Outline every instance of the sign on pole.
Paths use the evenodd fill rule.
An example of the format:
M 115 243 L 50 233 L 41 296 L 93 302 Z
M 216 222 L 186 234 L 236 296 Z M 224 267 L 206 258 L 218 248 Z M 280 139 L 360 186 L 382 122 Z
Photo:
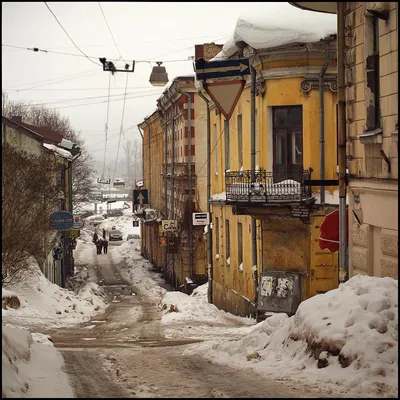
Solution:
M 83 228 L 84 226 L 84 222 L 81 218 L 80 216 L 74 216 L 74 221 L 72 229 L 75 230 L 79 230 Z
M 204 83 L 203 86 L 206 91 L 214 102 L 215 104 L 228 121 L 229 120 L 233 112 L 243 90 L 245 85 L 245 80 L 233 80 L 231 81 L 225 81 L 208 83 Z
M 193 221 L 193 225 L 208 225 L 209 223 L 209 213 L 193 213 L 192 215 Z
M 60 231 L 66 231 L 72 228 L 74 223 L 73 215 L 70 212 L 66 211 L 58 211 L 53 213 L 52 214 L 50 220 L 52 229 Z
M 168 231 L 172 231 L 174 232 L 178 230 L 178 225 L 176 220 L 162 220 L 161 227 L 161 231 L 165 231 L 164 232 Z
M 249 59 L 226 60 L 222 61 L 212 61 L 206 62 L 203 58 L 199 58 L 195 64 L 195 68 L 196 76 L 197 80 L 216 79 L 215 78 L 231 77 L 242 76 L 250 74 L 250 68 Z
M 133 193 L 134 205 L 139 205 L 148 204 L 148 193 L 147 189 L 142 189 L 138 190 L 134 190 Z

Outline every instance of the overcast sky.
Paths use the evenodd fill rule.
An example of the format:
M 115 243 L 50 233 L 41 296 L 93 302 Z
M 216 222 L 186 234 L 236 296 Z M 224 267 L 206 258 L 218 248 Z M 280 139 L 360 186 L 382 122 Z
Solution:
M 111 94 L 109 108 L 107 159 L 115 159 L 117 150 L 123 110 L 125 85 L 128 75 L 128 88 L 123 123 L 125 134 L 122 139 L 118 158 L 123 158 L 123 144 L 125 139 L 135 140 L 140 138 L 136 125 L 155 110 L 156 100 L 176 76 L 193 74 L 194 45 L 209 42 L 224 43 L 233 33 L 238 17 L 245 12 L 262 8 L 265 13 L 266 3 L 246 2 L 221 3 L 217 2 L 163 2 L 87 2 L 48 2 L 49 9 L 44 2 L 2 2 L 2 89 L 8 93 L 10 99 L 44 104 L 48 108 L 57 107 L 62 116 L 68 116 L 72 125 L 81 135 L 95 159 L 102 161 L 104 156 L 105 128 L 107 117 L 107 101 L 109 73 L 103 71 L 98 57 L 114 60 L 121 56 L 129 63 L 136 60 L 135 73 L 118 73 L 111 77 Z M 170 83 L 165 87 L 153 87 L 148 81 L 154 61 L 165 61 Z M 285 8 L 289 13 L 296 10 L 287 3 L 267 3 L 272 10 Z M 72 43 L 63 28 L 77 45 L 90 59 L 86 58 Z M 34 52 L 26 49 L 35 47 L 49 52 Z M 123 68 L 125 61 L 116 62 L 118 68 Z M 70 55 L 59 54 L 51 52 L 62 52 Z M 51 12 L 58 18 L 59 24 Z

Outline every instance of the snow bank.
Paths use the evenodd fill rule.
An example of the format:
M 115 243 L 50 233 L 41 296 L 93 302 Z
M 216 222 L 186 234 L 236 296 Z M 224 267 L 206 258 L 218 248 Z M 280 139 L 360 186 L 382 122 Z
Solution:
M 59 326 L 83 322 L 88 320 L 97 313 L 105 310 L 105 304 L 104 295 L 98 285 L 90 282 L 88 287 L 82 290 L 81 294 L 76 294 L 72 291 L 64 289 L 59 286 L 48 281 L 43 274 L 37 264 L 31 264 L 27 270 L 21 272 L 21 276 L 16 279 L 2 290 L 2 295 L 9 296 L 10 291 L 18 297 L 22 306 L 18 309 L 8 308 L 2 310 L 2 317 L 3 321 L 14 325 L 35 326 L 46 326 L 48 327 Z
M 221 314 L 221 311 L 215 305 L 207 303 L 203 301 L 198 301 L 196 297 L 190 296 L 181 292 L 167 292 L 161 301 L 163 310 L 162 323 L 164 324 L 168 324 L 175 320 L 202 321 L 207 321 L 224 324 L 225 321 Z
M 58 398 L 56 397 L 70 398 L 74 397 L 72 388 L 69 383 L 68 377 L 66 373 L 62 371 L 63 365 L 63 360 L 61 354 L 56 350 L 51 342 L 46 335 L 38 334 L 32 334 L 25 330 L 6 326 L 2 326 L 2 397 L 7 398 Z
M 398 391 L 398 281 L 391 278 L 380 278 L 365 276 L 355 276 L 338 288 L 321 295 L 317 295 L 301 303 L 295 315 L 289 318 L 286 314 L 275 314 L 259 324 L 244 338 L 235 342 L 227 342 L 214 345 L 212 349 L 202 349 L 207 356 L 215 361 L 238 367 L 250 367 L 274 377 L 289 375 L 293 378 L 306 382 L 314 382 L 320 389 L 325 388 L 327 393 L 337 392 L 356 397 L 372 397 L 376 396 L 397 397 Z
M 259 3 L 260 7 L 257 13 L 253 12 L 245 12 L 238 18 L 233 35 L 224 45 L 222 51 L 214 58 L 211 61 L 221 60 L 229 57 L 237 51 L 236 42 L 243 41 L 255 49 L 266 49 L 294 43 L 309 43 L 316 42 L 325 37 L 336 33 L 336 15 L 319 13 L 305 12 L 286 3 L 281 3 L 279 8 L 273 8 L 269 3 Z

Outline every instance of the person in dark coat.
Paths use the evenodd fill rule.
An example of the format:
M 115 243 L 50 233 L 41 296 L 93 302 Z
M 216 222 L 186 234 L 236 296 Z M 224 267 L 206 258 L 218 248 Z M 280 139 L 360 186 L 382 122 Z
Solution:
M 96 232 L 95 232 L 93 236 L 93 242 L 95 245 L 98 239 L 98 236 Z
M 103 239 L 106 239 L 106 231 L 103 227 Z
M 102 239 L 98 239 L 96 243 L 97 253 L 97 254 L 101 254 L 102 250 Z
M 107 254 L 108 248 L 108 242 L 106 239 L 102 241 L 103 251 L 104 254 Z

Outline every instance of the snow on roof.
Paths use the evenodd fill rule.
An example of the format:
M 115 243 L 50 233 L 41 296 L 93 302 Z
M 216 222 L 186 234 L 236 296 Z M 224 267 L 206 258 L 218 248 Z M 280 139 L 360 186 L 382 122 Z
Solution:
M 245 12 L 238 18 L 233 35 L 226 41 L 221 52 L 216 55 L 211 61 L 227 58 L 231 56 L 237 51 L 236 42 L 243 41 L 255 49 L 266 49 L 294 43 L 309 43 L 316 42 L 323 38 L 336 33 L 337 28 L 336 21 L 336 15 L 317 13 L 305 13 L 302 9 L 297 9 L 285 3 L 280 3 L 280 7 L 275 9 L 268 3 L 259 3 L 260 9 L 256 12 Z
M 48 144 L 44 143 L 43 145 L 44 147 L 65 158 L 72 159 L 72 154 L 68 151 L 57 146 L 50 144 Z

